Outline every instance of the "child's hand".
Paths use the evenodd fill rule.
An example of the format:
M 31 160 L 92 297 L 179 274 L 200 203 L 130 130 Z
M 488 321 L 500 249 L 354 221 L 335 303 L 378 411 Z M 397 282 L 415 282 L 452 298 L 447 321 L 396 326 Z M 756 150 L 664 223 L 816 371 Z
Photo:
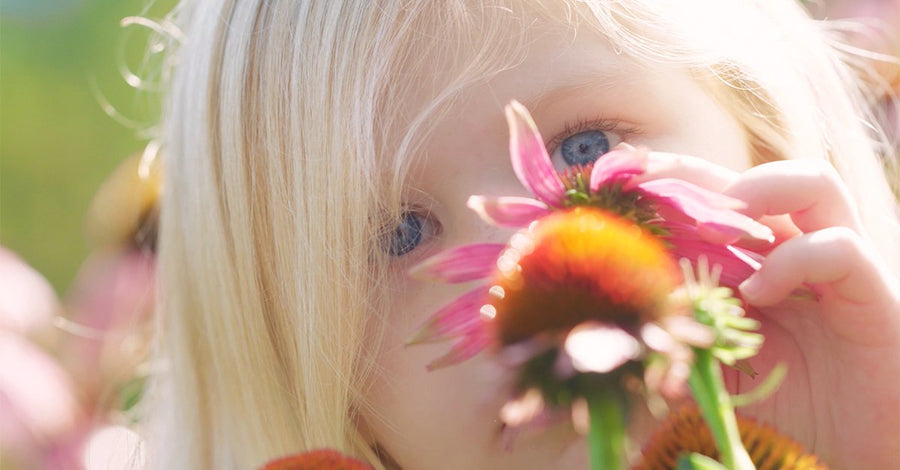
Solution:
M 656 170 L 651 167 L 650 177 L 677 176 L 722 192 L 747 202 L 746 214 L 770 224 L 778 235 L 777 246 L 768 253 L 760 270 L 741 285 L 741 294 L 751 307 L 749 314 L 762 320 L 765 343 L 759 355 L 750 363 L 763 376 L 780 361 L 788 366 L 787 377 L 775 394 L 758 404 L 737 411 L 757 417 L 799 441 L 835 469 L 856 469 L 897 468 L 900 463 L 900 292 L 895 275 L 885 266 L 863 232 L 854 200 L 832 167 L 810 161 L 781 161 L 756 166 L 740 175 L 691 157 L 654 154 Z M 732 393 L 743 393 L 755 387 L 759 382 L 730 369 L 725 375 Z

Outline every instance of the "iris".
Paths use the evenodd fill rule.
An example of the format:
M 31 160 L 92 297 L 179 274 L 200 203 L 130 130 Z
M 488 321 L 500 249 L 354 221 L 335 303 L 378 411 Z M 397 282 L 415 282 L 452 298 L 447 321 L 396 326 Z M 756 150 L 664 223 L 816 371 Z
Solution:
M 608 138 L 604 132 L 597 130 L 587 130 L 573 135 L 562 141 L 560 145 L 560 152 L 565 163 L 570 166 L 582 165 L 587 165 L 593 163 L 602 155 L 610 151 L 610 146 Z
M 398 257 L 407 254 L 417 247 L 421 242 L 423 237 L 424 217 L 417 212 L 407 211 L 402 215 L 398 224 L 390 235 L 387 249 L 390 256 Z

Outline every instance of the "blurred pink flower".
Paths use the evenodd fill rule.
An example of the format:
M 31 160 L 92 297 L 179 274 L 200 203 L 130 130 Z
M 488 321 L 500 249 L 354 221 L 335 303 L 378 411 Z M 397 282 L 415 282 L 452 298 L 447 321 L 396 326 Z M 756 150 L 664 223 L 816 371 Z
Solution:
M 77 442 L 81 433 L 85 432 L 86 414 L 78 400 L 76 387 L 68 374 L 51 356 L 23 337 L 11 332 L 0 332 L 0 362 L 3 366 L 0 370 L 0 449 L 12 459 L 39 468 L 52 461 L 57 462 L 77 459 Z
M 137 364 L 144 360 L 147 352 L 150 320 L 154 304 L 154 290 L 155 258 L 153 254 L 135 248 L 123 252 L 111 251 L 94 253 L 89 257 L 80 270 L 67 299 L 67 316 L 58 322 L 67 333 L 63 338 L 60 348 L 67 367 L 76 376 L 89 395 L 100 396 L 104 388 L 126 380 L 132 375 Z
M 97 441 L 90 449 L 94 460 L 103 459 L 105 445 L 94 437 L 109 420 L 108 411 L 119 404 L 108 397 L 115 397 L 119 386 L 133 377 L 135 364 L 142 359 L 140 351 L 128 351 L 129 337 L 143 333 L 139 327 L 147 325 L 152 305 L 153 281 L 153 255 L 131 251 L 93 255 L 80 272 L 70 301 L 63 307 L 46 280 L 14 254 L 0 247 L 0 362 L 3 366 L 0 370 L 0 453 L 17 468 L 84 468 L 87 443 Z M 147 341 L 132 341 L 144 345 Z
M 47 280 L 18 256 L 0 245 L 0 330 L 9 331 L 27 335 L 44 335 L 52 325 L 53 320 L 61 311 L 59 301 L 55 292 Z

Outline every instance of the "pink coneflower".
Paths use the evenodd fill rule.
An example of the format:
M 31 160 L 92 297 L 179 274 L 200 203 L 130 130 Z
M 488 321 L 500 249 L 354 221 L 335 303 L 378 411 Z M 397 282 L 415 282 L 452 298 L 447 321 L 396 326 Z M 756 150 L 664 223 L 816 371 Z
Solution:
M 470 197 L 468 206 L 493 225 L 520 229 L 506 244 L 472 244 L 443 252 L 414 268 L 413 274 L 454 283 L 481 280 L 480 285 L 437 311 L 409 343 L 456 339 L 451 351 L 429 364 L 430 369 L 456 364 L 489 347 L 516 373 L 513 397 L 500 411 L 500 418 L 510 429 L 546 418 L 549 409 L 571 408 L 574 423 L 587 422 L 592 468 L 621 469 L 626 413 L 633 395 L 645 393 L 680 394 L 688 382 L 717 414 L 715 383 L 697 382 L 692 364 L 695 349 L 709 366 L 714 360 L 708 349 L 720 342 L 719 331 L 672 295 L 682 281 L 677 265 L 682 258 L 695 261 L 702 256 L 720 268 L 723 285 L 737 285 L 757 267 L 750 254 L 728 244 L 747 237 L 772 241 L 771 229 L 735 211 L 742 203 L 677 179 L 657 179 L 644 182 L 634 178 L 645 173 L 648 152 L 621 144 L 591 164 L 573 167 L 561 175 L 556 172 L 537 129 L 526 109 L 515 101 L 506 108 L 512 166 L 519 180 L 535 197 Z M 717 420 L 715 430 L 724 429 Z
M 523 247 L 533 243 L 530 225 L 555 213 L 565 213 L 579 207 L 592 210 L 601 210 L 630 222 L 635 228 L 653 234 L 661 240 L 671 260 L 686 258 L 693 261 L 702 255 L 712 264 L 722 266 L 720 281 L 724 286 L 736 286 L 758 267 L 753 254 L 728 244 L 741 239 L 751 238 L 772 241 L 773 235 L 769 228 L 737 212 L 743 203 L 684 181 L 668 178 L 639 182 L 634 178 L 645 173 L 648 151 L 621 144 L 592 164 L 573 167 L 563 174 L 556 172 L 535 124 L 525 108 L 515 100 L 505 109 L 510 131 L 510 152 L 512 166 L 520 182 L 533 194 L 534 198 L 471 196 L 468 206 L 491 224 L 522 229 L 505 244 L 488 243 L 467 245 L 443 252 L 427 260 L 413 269 L 412 275 L 454 283 L 484 280 L 482 284 L 438 310 L 409 343 L 417 343 L 451 339 L 457 341 L 448 353 L 429 364 L 430 369 L 452 365 L 468 359 L 495 342 L 490 329 L 496 307 L 492 302 L 491 289 L 497 292 L 495 277 L 506 265 L 517 264 Z M 624 277 L 611 270 L 602 275 L 620 279 Z M 548 311 L 539 314 L 551 317 L 556 312 Z M 586 258 L 585 263 L 590 264 L 598 261 Z

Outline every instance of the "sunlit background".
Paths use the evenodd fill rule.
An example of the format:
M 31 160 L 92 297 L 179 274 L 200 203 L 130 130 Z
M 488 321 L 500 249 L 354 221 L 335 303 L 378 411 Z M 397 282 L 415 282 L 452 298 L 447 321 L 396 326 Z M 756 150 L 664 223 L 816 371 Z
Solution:
M 0 4 L 0 243 L 18 254 L 48 278 L 58 293 L 64 294 L 89 250 L 83 228 L 86 210 L 97 187 L 121 160 L 142 149 L 157 115 L 159 96 L 154 90 L 153 69 L 158 60 L 148 48 L 149 30 L 139 26 L 122 27 L 121 20 L 136 15 L 158 20 L 170 10 L 175 0 L 3 0 Z M 137 89 L 125 69 L 151 81 Z

